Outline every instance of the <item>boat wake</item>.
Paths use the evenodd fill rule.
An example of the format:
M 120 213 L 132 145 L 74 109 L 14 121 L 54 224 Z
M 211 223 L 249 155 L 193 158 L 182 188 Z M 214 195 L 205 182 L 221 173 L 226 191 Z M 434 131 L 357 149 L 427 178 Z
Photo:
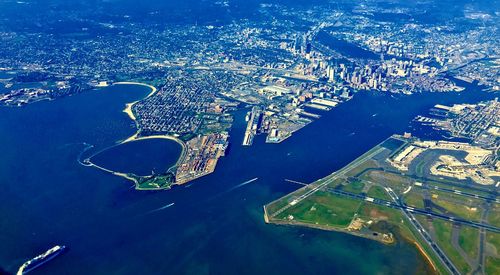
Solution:
M 168 208 L 169 208 L 175 205 L 175 203 L 173 202 L 169 204 L 168 204 L 153 210 L 152 210 L 147 213 L 152 213 L 167 209 Z
M 83 155 L 89 150 L 93 148 L 94 146 L 94 145 L 83 142 L 82 144 L 85 146 L 78 156 L 77 159 L 78 163 L 84 166 L 92 166 L 89 162 L 89 160 L 87 159 L 82 160 Z
M 248 180 L 237 185 L 228 189 L 228 190 L 222 192 L 208 199 L 208 201 L 210 201 L 226 194 L 244 186 L 249 184 L 258 180 L 258 178 L 255 178 Z
M 225 193 L 230 192 L 236 189 L 240 188 L 257 180 L 259 179 L 257 178 L 253 178 L 253 179 L 246 181 L 231 188 L 224 192 Z

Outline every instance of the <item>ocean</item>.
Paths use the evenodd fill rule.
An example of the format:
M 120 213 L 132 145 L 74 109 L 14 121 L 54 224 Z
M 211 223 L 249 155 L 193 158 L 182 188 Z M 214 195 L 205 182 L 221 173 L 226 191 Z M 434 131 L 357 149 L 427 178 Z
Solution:
M 356 93 L 354 99 L 322 114 L 322 118 L 312 123 L 281 144 L 264 144 L 264 136 L 258 136 L 251 147 L 242 147 L 246 109 L 235 112 L 235 122 L 230 132 L 230 147 L 227 155 L 220 160 L 213 174 L 167 191 L 135 191 L 131 182 L 96 169 L 82 166 L 76 160 L 88 144 L 94 145 L 93 151 L 102 149 L 128 137 L 136 131 L 134 124 L 122 111 L 126 103 L 140 99 L 149 93 L 149 88 L 133 85 L 118 85 L 52 101 L 39 102 L 20 108 L 0 108 L 0 185 L 0 267 L 13 274 L 24 261 L 57 244 L 69 247 L 65 253 L 36 270 L 33 274 L 312 274 L 348 273 L 353 274 L 396 274 L 425 271 L 427 267 L 423 258 L 412 245 L 402 242 L 389 246 L 345 234 L 297 227 L 264 224 L 262 206 L 300 187 L 283 179 L 311 182 L 325 176 L 342 167 L 391 135 L 416 130 L 409 128 L 414 117 L 426 113 L 434 104 L 471 103 L 495 97 L 470 84 L 463 93 L 425 93 L 408 96 L 369 92 Z M 157 147 L 169 154 L 159 154 L 149 142 L 143 154 L 122 152 L 110 150 L 107 158 L 144 158 L 137 173 L 175 162 L 175 146 L 162 144 Z M 247 184 L 241 184 L 255 178 L 259 178 Z M 128 165 L 121 160 L 118 165 Z

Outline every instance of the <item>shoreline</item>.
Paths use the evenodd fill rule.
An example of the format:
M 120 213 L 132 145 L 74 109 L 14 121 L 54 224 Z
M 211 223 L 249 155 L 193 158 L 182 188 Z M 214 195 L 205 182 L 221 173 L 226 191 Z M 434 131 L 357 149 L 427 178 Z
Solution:
M 423 255 L 427 262 L 433 269 L 435 272 L 439 272 L 434 262 L 431 258 L 425 251 L 419 242 L 415 240 L 410 241 L 416 246 L 418 251 L 419 251 L 421 255 Z
M 127 142 L 138 141 L 142 140 L 155 139 L 164 139 L 171 140 L 177 143 L 181 146 L 181 153 L 176 162 L 169 170 L 173 167 L 175 167 L 179 165 L 184 159 L 187 151 L 187 145 L 185 142 L 178 138 L 174 136 L 170 135 L 154 135 L 141 137 L 137 136 L 134 135 L 135 139 L 130 140 L 125 142 L 125 141 L 117 145 L 123 144 Z
M 391 245 L 395 243 L 395 241 L 390 242 L 384 241 L 378 238 L 373 237 L 356 231 L 352 231 L 345 228 L 332 226 L 316 224 L 312 224 L 301 221 L 288 221 L 280 220 L 272 218 L 269 218 L 266 207 L 264 205 L 264 220 L 266 224 L 273 224 L 275 225 L 299 227 L 316 229 L 326 231 L 333 232 L 337 232 L 347 234 L 358 237 L 371 240 L 376 241 L 385 245 Z
M 264 221 L 266 224 L 270 224 L 282 226 L 300 227 L 340 233 L 347 234 L 357 237 L 379 242 L 385 245 L 391 245 L 395 243 L 385 242 L 375 238 L 371 238 L 365 235 L 351 231 L 341 228 L 337 228 L 329 226 L 326 226 L 311 224 L 299 221 L 284 221 L 272 219 L 269 218 L 266 207 L 263 207 L 264 213 Z M 439 271 L 436 265 L 430 256 L 426 252 L 420 243 L 416 240 L 408 238 L 402 235 L 400 235 L 407 243 L 414 246 L 418 252 L 425 260 L 432 270 L 439 274 Z
M 183 159 L 182 157 L 184 156 L 187 149 L 187 145 L 183 141 L 176 137 L 171 135 L 156 135 L 140 137 L 140 129 L 138 124 L 137 119 L 132 109 L 134 105 L 140 101 L 150 97 L 154 95 L 158 90 L 157 88 L 151 85 L 143 83 L 137 82 L 116 82 L 111 85 L 137 85 L 150 88 L 151 92 L 143 98 L 130 103 L 126 104 L 123 112 L 127 114 L 130 119 L 133 120 L 136 126 L 136 132 L 131 136 L 122 141 L 117 144 L 118 145 L 133 141 L 139 140 L 159 138 L 172 140 L 178 143 L 182 148 L 181 154 L 178 160 L 175 165 L 178 165 Z
M 129 118 L 135 123 L 136 131 L 134 134 L 129 137 L 103 149 L 93 154 L 84 160 L 85 166 L 93 167 L 111 174 L 134 182 L 136 190 L 142 190 L 139 186 L 140 181 L 136 178 L 142 178 L 145 176 L 139 176 L 129 173 L 114 171 L 96 164 L 91 161 L 91 158 L 107 150 L 131 142 L 152 139 L 165 139 L 174 141 L 181 146 L 181 152 L 176 162 L 165 171 L 168 172 L 174 169 L 183 162 L 187 153 L 187 144 L 183 141 L 176 137 L 171 135 L 162 135 L 140 136 L 140 129 L 135 115 L 132 109 L 135 104 L 145 99 L 154 95 L 158 90 L 156 87 L 145 83 L 135 82 L 118 82 L 111 84 L 111 86 L 118 85 L 137 85 L 150 88 L 152 92 L 140 99 L 126 104 L 122 112 L 126 113 Z M 157 188 L 160 190 L 164 188 Z
M 132 110 L 133 105 L 134 105 L 138 102 L 152 96 L 153 95 L 157 92 L 157 88 L 151 85 L 145 83 L 135 82 L 117 82 L 112 84 L 112 86 L 117 85 L 137 85 L 150 88 L 152 90 L 151 91 L 148 95 L 143 98 L 130 103 L 126 104 L 124 109 L 123 112 L 127 114 L 131 120 L 132 119 L 136 124 L 136 127 L 139 132 L 138 124 L 137 126 L 136 118 Z
M 123 112 L 127 114 L 131 120 L 133 120 L 136 126 L 136 132 L 131 136 L 122 141 L 117 144 L 118 145 L 133 141 L 139 140 L 159 138 L 162 139 L 167 139 L 172 140 L 178 143 L 182 148 L 181 154 L 178 159 L 174 166 L 176 166 L 182 161 L 184 156 L 187 149 L 187 145 L 183 141 L 178 138 L 174 136 L 168 135 L 156 135 L 140 137 L 140 129 L 138 124 L 137 119 L 132 109 L 134 105 L 140 101 L 150 97 L 154 95 L 158 90 L 157 88 L 151 85 L 145 83 L 135 82 L 116 82 L 111 85 L 137 85 L 150 88 L 151 92 L 143 98 L 130 103 L 126 104 Z

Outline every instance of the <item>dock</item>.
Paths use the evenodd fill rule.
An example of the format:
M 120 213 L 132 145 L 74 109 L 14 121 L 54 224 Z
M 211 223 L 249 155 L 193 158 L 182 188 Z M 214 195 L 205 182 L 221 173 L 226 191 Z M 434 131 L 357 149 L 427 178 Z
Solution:
M 317 109 L 325 111 L 330 111 L 331 109 L 331 107 L 328 107 L 323 105 L 312 103 L 308 103 L 303 106 L 305 106 L 311 108 Z

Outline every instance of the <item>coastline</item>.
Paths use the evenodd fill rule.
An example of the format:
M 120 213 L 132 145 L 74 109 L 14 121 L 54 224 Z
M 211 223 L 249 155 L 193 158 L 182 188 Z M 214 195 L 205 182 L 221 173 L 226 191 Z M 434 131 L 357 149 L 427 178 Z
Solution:
M 304 186 L 294 191 L 276 199 L 268 203 L 263 206 L 263 219 L 266 224 L 272 224 L 280 226 L 286 226 L 310 228 L 334 232 L 338 232 L 354 236 L 379 242 L 385 245 L 391 245 L 393 242 L 385 242 L 377 238 L 355 231 L 351 231 L 346 228 L 309 223 L 298 220 L 290 220 L 278 219 L 268 212 L 268 206 L 282 202 L 286 198 L 290 198 L 310 191 L 320 185 L 319 181 L 326 179 L 344 170 L 375 150 L 376 148 L 380 148 L 385 141 L 383 141 L 369 150 L 342 168 L 327 176 Z M 442 263 L 426 250 L 426 243 L 421 243 L 418 237 L 410 227 L 405 227 L 409 230 L 410 235 L 402 233 L 404 225 L 393 223 L 393 225 L 399 227 L 399 232 L 392 232 L 402 238 L 402 241 L 414 247 L 419 255 L 424 259 L 430 270 L 435 272 L 437 274 L 443 274 L 444 269 Z M 398 135 L 393 135 L 389 138 L 398 137 Z
M 151 91 L 148 95 L 143 98 L 130 103 L 127 103 L 123 111 L 123 112 L 127 114 L 130 119 L 134 121 L 137 131 L 133 135 L 122 141 L 117 144 L 121 144 L 136 140 L 152 139 L 157 138 L 167 139 L 172 140 L 178 143 L 182 148 L 181 156 L 177 162 L 176 165 L 179 163 L 182 156 L 185 155 L 186 145 L 183 141 L 178 138 L 174 136 L 168 135 L 156 135 L 141 137 L 139 136 L 140 132 L 140 129 L 138 124 L 137 119 L 132 109 L 134 105 L 140 101 L 150 97 L 154 95 L 158 91 L 156 87 L 148 84 L 137 82 L 117 82 L 112 85 L 137 85 L 147 87 L 151 89 Z
M 133 135 L 136 137 L 134 139 L 120 143 L 121 144 L 128 142 L 152 139 L 165 139 L 174 141 L 180 145 L 181 147 L 181 152 L 179 157 L 177 161 L 170 169 L 177 166 L 184 160 L 186 152 L 187 152 L 187 145 L 185 142 L 178 138 L 174 136 L 168 135 L 155 135 L 140 137 Z
M 113 85 L 137 85 L 147 87 L 151 89 L 151 91 L 147 96 L 143 98 L 130 103 L 127 103 L 125 109 L 122 111 L 125 113 L 129 116 L 129 118 L 133 120 L 136 124 L 136 128 L 139 130 L 137 126 L 136 118 L 132 110 L 133 105 L 142 100 L 152 96 L 153 95 L 157 92 L 157 88 L 151 85 L 143 83 L 137 82 L 117 82 L 112 84 Z
M 151 92 L 143 98 L 130 103 L 127 103 L 122 111 L 135 123 L 136 131 L 134 134 L 129 137 L 103 149 L 93 154 L 84 160 L 83 165 L 96 168 L 114 175 L 134 182 L 136 190 L 152 190 L 150 189 L 143 189 L 139 187 L 140 181 L 137 179 L 141 177 L 132 174 L 110 170 L 104 167 L 97 165 L 90 160 L 93 157 L 107 150 L 130 142 L 151 139 L 165 139 L 174 141 L 181 146 L 181 152 L 175 164 L 168 168 L 167 172 L 173 170 L 184 161 L 187 151 L 187 144 L 175 136 L 169 135 L 162 135 L 140 136 L 140 129 L 135 115 L 132 109 L 135 104 L 145 99 L 154 95 L 158 91 L 156 87 L 148 84 L 137 82 L 116 82 L 111 85 L 137 85 L 147 87 L 151 89 Z M 159 188 L 157 190 L 167 189 L 165 188 Z
M 338 228 L 329 226 L 325 226 L 312 224 L 299 221 L 281 221 L 273 219 L 270 219 L 265 206 L 263 208 L 264 213 L 263 216 L 265 224 L 272 224 L 280 226 L 285 226 L 300 227 L 316 229 L 325 231 L 336 232 L 347 234 L 354 236 L 371 240 L 376 241 L 385 245 L 392 245 L 394 242 L 384 242 L 379 239 L 375 238 L 370 238 L 369 236 L 352 231 L 342 228 Z M 424 258 L 427 263 L 436 274 L 439 274 L 439 271 L 435 263 L 431 257 L 417 240 L 411 239 L 407 236 L 400 234 L 401 237 L 409 244 L 414 246 L 419 253 Z
M 431 257 L 427 254 L 421 245 L 418 241 L 414 240 L 412 242 L 417 248 L 417 249 L 420 253 L 426 260 L 428 263 L 432 268 L 435 272 L 438 272 L 438 270 L 434 262 Z
M 386 245 L 390 245 L 394 243 L 394 241 L 385 241 L 382 239 L 374 237 L 370 235 L 364 234 L 360 232 L 346 229 L 348 227 L 339 227 L 326 225 L 314 224 L 301 221 L 286 221 L 270 218 L 267 212 L 266 206 L 263 207 L 264 213 L 264 220 L 266 224 L 283 225 L 317 229 L 326 231 L 337 232 L 351 235 L 367 239 L 373 240 Z

